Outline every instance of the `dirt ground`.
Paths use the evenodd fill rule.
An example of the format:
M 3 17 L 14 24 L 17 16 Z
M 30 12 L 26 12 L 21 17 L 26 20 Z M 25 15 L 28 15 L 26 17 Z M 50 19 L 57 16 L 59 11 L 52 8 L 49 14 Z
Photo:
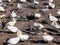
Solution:
M 30 28 L 28 26 L 32 24 L 34 22 L 40 22 L 45 19 L 48 15 L 48 13 L 50 13 L 55 16 L 57 16 L 56 12 L 58 8 L 59 10 L 60 8 L 60 0 L 54 0 L 54 2 L 53 2 L 56 6 L 56 8 L 54 9 L 49 9 L 50 11 L 43 14 L 42 13 L 42 17 L 40 19 L 36 19 L 36 21 L 30 20 L 32 21 L 16 21 L 18 22 L 14 25 L 17 27 L 21 30 L 22 30 L 24 34 L 26 34 L 30 35 L 31 39 L 31 40 L 26 41 L 22 42 L 21 41 L 16 45 L 60 45 L 60 30 L 56 30 L 59 32 L 53 32 L 49 30 L 48 31 L 51 35 L 57 37 L 53 40 L 54 41 L 49 43 L 44 41 L 43 40 L 43 39 L 39 34 L 33 35 L 29 33 L 27 33 L 27 31 L 30 31 L 26 29 Z M 9 29 L 2 29 L 1 27 L 0 32 L 0 45 L 7 45 L 5 43 L 7 39 L 7 38 L 11 38 L 16 37 L 16 34 L 14 33 L 10 33 L 9 31 L 5 31 Z M 23 12 L 22 13 L 18 12 L 17 15 L 19 16 L 23 15 L 24 17 L 24 14 L 29 14 L 30 16 L 31 12 L 35 12 L 41 10 L 41 8 L 37 9 L 28 8 L 27 5 L 28 5 L 32 4 L 29 2 L 25 2 L 27 3 L 21 3 L 25 6 L 23 8 Z M 10 15 L 10 10 L 14 9 L 16 7 L 12 6 L 8 6 L 7 8 L 6 6 L 6 12 L 1 12 L 0 14 L 6 14 L 6 16 Z M 38 0 L 36 0 L 40 2 L 40 7 L 44 7 L 43 3 L 47 1 L 48 0 L 40 0 L 42 1 Z M 18 1 L 13 0 L 11 3 L 9 3 L 5 2 L 7 0 L 3 0 L 4 2 L 4 3 L 9 4 L 14 4 L 15 5 Z M 51 27 L 47 24 L 45 24 L 45 27 Z M 2 19 L 2 21 L 6 20 L 4 19 L 6 18 Z M 60 17 L 59 20 L 60 21 Z M 25 30 L 26 32 L 24 32 Z M 59 22 L 59 23 L 60 23 L 60 22 Z

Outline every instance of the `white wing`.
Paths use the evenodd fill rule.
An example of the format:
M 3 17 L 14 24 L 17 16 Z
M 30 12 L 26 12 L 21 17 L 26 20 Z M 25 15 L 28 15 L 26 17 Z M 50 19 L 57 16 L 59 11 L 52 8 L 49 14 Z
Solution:
M 8 43 L 13 44 L 17 44 L 20 40 L 20 38 L 16 37 L 17 38 L 12 38 L 7 41 Z
M 13 32 L 17 32 L 19 29 L 17 27 L 13 26 L 7 26 L 8 29 Z
M 20 39 L 23 41 L 28 40 L 29 39 L 29 35 L 21 35 Z
M 12 17 L 16 17 L 17 15 L 13 10 L 11 14 Z

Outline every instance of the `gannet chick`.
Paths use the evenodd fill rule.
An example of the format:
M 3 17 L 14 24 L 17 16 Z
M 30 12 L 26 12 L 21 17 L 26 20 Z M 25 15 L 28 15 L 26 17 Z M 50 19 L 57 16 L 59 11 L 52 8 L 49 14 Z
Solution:
M 9 22 L 5 25 L 9 25 L 14 26 L 16 23 L 16 19 L 14 18 L 11 19 L 13 20 Z
M 49 7 L 54 8 L 55 8 L 55 4 L 54 4 L 50 2 L 49 3 Z
M 53 2 L 53 0 L 49 0 L 49 2 Z
M 20 39 L 21 41 L 25 41 L 29 39 L 29 35 L 25 34 L 21 34 L 23 33 L 19 30 L 17 33 L 17 36 L 21 38 Z
M 4 11 L 3 12 L 5 11 L 4 7 L 0 6 L 0 11 Z
M 20 0 L 20 2 L 27 2 L 27 0 Z
M 17 15 L 13 10 L 11 14 L 11 16 L 14 17 L 12 18 L 17 17 Z
M 60 15 L 60 9 L 58 9 L 57 14 Z
M 44 32 L 42 36 L 45 41 L 49 41 L 48 42 L 53 40 L 55 38 L 53 36 L 49 35 L 45 32 Z
M 52 22 L 51 27 L 52 25 L 52 28 L 56 29 L 60 29 L 60 25 L 57 24 L 57 22 Z
M 10 43 L 6 45 L 15 45 L 20 41 L 20 37 L 16 37 L 14 38 L 9 38 L 11 39 L 7 40 L 7 43 Z
M 51 15 L 53 14 L 49 14 L 49 19 L 50 21 L 54 21 L 54 22 L 59 20 L 55 17 Z
M 22 9 L 22 4 L 18 3 L 17 6 L 18 9 Z
M 34 27 L 38 27 L 40 29 L 44 28 L 44 26 L 42 24 L 38 23 L 34 23 L 33 25 Z

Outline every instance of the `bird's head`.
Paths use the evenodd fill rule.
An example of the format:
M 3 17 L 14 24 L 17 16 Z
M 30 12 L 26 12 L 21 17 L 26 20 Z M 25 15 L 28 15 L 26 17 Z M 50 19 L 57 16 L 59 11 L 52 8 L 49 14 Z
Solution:
M 43 32 L 43 35 L 48 35 L 48 33 L 47 32 Z
M 17 36 L 20 37 L 22 35 L 22 31 L 20 30 L 17 31 Z

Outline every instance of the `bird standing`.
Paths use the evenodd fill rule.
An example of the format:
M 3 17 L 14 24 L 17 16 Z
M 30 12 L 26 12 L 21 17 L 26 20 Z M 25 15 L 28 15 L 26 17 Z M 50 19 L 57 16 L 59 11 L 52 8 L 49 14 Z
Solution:
M 55 22 L 59 20 L 55 17 L 51 15 L 53 14 L 49 14 L 49 20 Z
M 57 24 L 57 22 L 52 22 L 51 27 L 52 25 L 52 28 L 56 29 L 60 29 L 60 25 Z

